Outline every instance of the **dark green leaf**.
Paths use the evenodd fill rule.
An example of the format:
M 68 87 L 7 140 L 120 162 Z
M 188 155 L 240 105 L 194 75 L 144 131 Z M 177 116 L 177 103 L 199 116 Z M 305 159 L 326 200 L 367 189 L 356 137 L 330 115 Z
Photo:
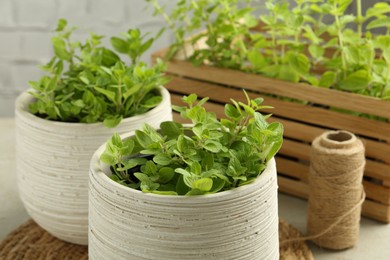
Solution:
M 159 179 L 158 179 L 160 183 L 169 183 L 167 182 L 171 181 L 175 174 L 174 169 L 170 167 L 162 167 L 159 171 Z
M 129 49 L 129 44 L 124 40 L 120 38 L 116 37 L 112 37 L 110 40 L 111 43 L 114 48 L 117 52 L 125 54 L 128 53 Z
M 183 128 L 182 124 L 176 122 L 166 121 L 160 124 L 161 133 L 166 136 L 167 136 L 169 140 L 174 139 L 176 139 L 179 135 L 183 133 Z

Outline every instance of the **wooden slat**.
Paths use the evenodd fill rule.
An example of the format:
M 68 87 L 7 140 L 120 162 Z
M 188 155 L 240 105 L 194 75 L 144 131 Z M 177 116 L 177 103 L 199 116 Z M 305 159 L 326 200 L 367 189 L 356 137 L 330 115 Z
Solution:
M 330 129 L 321 128 L 308 125 L 292 121 L 279 118 L 272 117 L 268 120 L 271 122 L 279 122 L 283 124 L 285 130 L 284 135 L 287 137 L 304 141 L 309 142 L 313 141 L 316 137 L 320 135 Z M 390 145 L 386 143 L 367 139 L 365 138 L 360 138 L 363 142 L 366 149 L 366 156 L 369 157 L 384 161 L 388 164 L 390 164 Z
M 277 161 L 277 166 L 278 172 L 282 172 L 285 176 L 286 175 L 299 179 L 304 183 L 308 183 L 309 166 L 281 158 L 277 158 L 276 163 Z M 380 202 L 386 205 L 390 205 L 390 188 L 385 187 L 381 185 L 375 184 L 365 180 L 364 179 L 363 183 L 365 191 L 366 191 L 367 197 L 375 201 Z M 287 192 L 286 187 L 280 187 L 281 191 Z
M 382 222 L 389 223 L 390 221 L 390 207 L 377 202 L 372 201 L 368 200 L 365 200 L 362 207 L 362 215 Z M 309 186 L 302 182 L 294 180 L 289 179 L 284 177 L 278 176 L 278 182 L 279 188 L 281 192 L 296 196 L 302 198 L 307 199 L 309 195 Z
M 355 133 L 390 141 L 390 124 L 340 113 L 321 108 L 308 106 L 296 103 L 288 102 L 269 97 L 265 97 L 265 105 L 270 105 L 276 108 L 265 111 L 284 117 L 290 118 L 308 123 L 320 125 L 337 129 L 342 129 L 351 131 Z M 230 102 L 230 98 L 233 98 L 239 101 L 244 101 L 244 97 L 241 90 L 219 86 L 214 84 L 207 83 L 176 77 L 172 77 L 172 81 L 166 85 L 169 90 L 179 93 L 196 93 L 201 97 L 207 96 L 211 99 L 223 103 Z M 248 93 L 252 98 L 260 95 Z
M 309 167 L 298 162 L 279 157 L 274 158 L 276 159 L 277 171 L 279 172 L 298 179 L 303 182 L 306 183 L 308 182 L 308 175 Z
M 390 205 L 390 188 L 389 188 L 366 181 L 363 181 L 364 189 L 366 193 L 367 198 L 371 198 L 372 199 L 375 201 L 380 202 L 385 205 Z
M 311 146 L 307 144 L 302 143 L 286 139 L 284 139 L 283 144 L 279 152 L 279 153 L 299 159 L 310 161 L 310 154 Z M 370 177 L 380 180 L 390 181 L 390 167 L 385 164 L 366 159 L 366 165 L 364 175 Z M 390 190 L 389 193 L 390 196 Z
M 293 157 L 307 161 L 310 161 L 310 156 L 311 146 L 307 144 L 302 143 L 286 139 L 283 139 L 283 144 L 279 152 L 281 154 Z
M 327 105 L 374 115 L 390 118 L 390 102 L 384 101 L 376 98 L 322 88 L 318 88 L 305 84 L 288 82 L 239 71 L 219 68 L 208 66 L 193 66 L 190 62 L 177 60 L 169 61 L 167 72 L 183 76 L 221 84 L 263 92 L 296 99 L 310 101 L 315 103 Z M 162 57 L 153 54 L 153 58 Z
M 279 190 L 282 192 L 290 194 L 298 197 L 307 199 L 308 197 L 309 191 L 309 185 L 301 181 L 296 180 L 292 180 L 281 176 L 278 176 L 278 182 Z
M 366 158 L 365 175 L 366 176 L 372 177 L 385 182 L 388 181 L 390 181 L 390 165 L 374 161 Z M 390 194 L 390 189 L 389 192 Z
M 366 201 L 363 204 L 362 211 L 362 215 L 379 221 L 387 223 L 390 223 L 390 207 L 385 205 L 368 200 L 364 200 Z

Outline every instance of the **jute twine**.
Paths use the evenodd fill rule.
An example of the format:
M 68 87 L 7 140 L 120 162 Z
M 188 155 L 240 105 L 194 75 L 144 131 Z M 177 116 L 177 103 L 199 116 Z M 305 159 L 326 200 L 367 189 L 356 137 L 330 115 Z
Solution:
M 33 220 L 30 220 L 9 234 L 4 240 L 0 242 L 0 259 L 5 260 L 36 259 L 40 260 L 53 259 L 84 260 L 88 259 L 88 247 L 77 245 L 65 242 L 54 237 L 37 225 Z M 312 260 L 313 258 L 312 252 L 304 242 L 291 242 L 280 247 L 280 260 Z M 285 240 L 289 238 L 301 236 L 298 230 L 293 227 L 283 220 L 279 220 L 279 240 Z
M 361 211 L 361 206 L 365 197 L 362 185 L 362 181 L 365 162 L 364 145 L 356 136 L 349 132 L 345 131 L 328 131 L 316 138 L 312 143 L 311 158 L 311 164 L 309 178 L 309 184 L 310 188 L 309 195 L 308 220 L 308 235 L 318 235 L 311 240 L 316 244 L 322 247 L 332 249 L 343 249 L 353 247 L 358 240 L 359 232 L 359 226 Z
M 359 225 L 361 213 L 361 207 L 365 199 L 365 193 L 362 185 L 362 181 L 365 163 L 364 144 L 351 133 L 347 131 L 328 131 L 317 137 L 312 143 L 310 172 L 309 177 L 308 224 L 307 225 L 308 235 L 304 237 L 298 237 L 280 240 L 280 244 L 282 245 L 296 241 L 311 240 L 317 245 L 324 248 L 339 250 L 353 247 L 357 242 L 359 235 Z

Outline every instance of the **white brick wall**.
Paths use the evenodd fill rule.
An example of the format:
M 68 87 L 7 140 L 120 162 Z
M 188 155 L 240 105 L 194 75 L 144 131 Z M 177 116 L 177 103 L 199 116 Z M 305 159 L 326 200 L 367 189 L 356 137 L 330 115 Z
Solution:
M 107 36 L 106 45 L 110 36 L 116 35 L 129 29 L 138 27 L 144 32 L 156 33 L 164 23 L 160 19 L 152 16 L 152 8 L 144 9 L 148 4 L 143 0 L 0 0 L 0 117 L 8 117 L 13 115 L 14 101 L 17 95 L 28 88 L 28 81 L 37 79 L 43 74 L 36 66 L 45 63 L 51 57 L 52 53 L 50 38 L 59 18 L 66 18 L 70 24 L 80 28 L 75 37 L 85 39 L 90 31 Z M 153 46 L 153 51 L 168 45 L 172 36 L 164 34 Z M 143 56 L 143 61 L 149 61 L 151 50 Z M 161 0 L 168 4 L 175 1 Z

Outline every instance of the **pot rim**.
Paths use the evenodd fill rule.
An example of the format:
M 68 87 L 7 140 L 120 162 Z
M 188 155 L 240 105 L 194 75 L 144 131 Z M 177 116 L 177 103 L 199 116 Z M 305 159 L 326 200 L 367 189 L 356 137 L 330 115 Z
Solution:
M 52 126 L 71 128 L 88 127 L 103 127 L 103 122 L 88 123 L 78 122 L 68 122 L 49 120 L 42 118 L 31 113 L 28 109 L 28 104 L 30 104 L 34 98 L 33 96 L 28 93 L 32 89 L 30 88 L 20 94 L 17 98 L 15 102 L 15 114 L 20 114 L 21 116 L 31 120 Z M 162 100 L 157 106 L 150 110 L 145 113 L 125 118 L 123 118 L 121 122 L 128 122 L 144 120 L 144 118 L 154 114 L 158 111 L 163 110 L 165 106 L 167 101 L 170 102 L 170 95 L 167 89 L 163 86 L 156 87 L 161 94 Z
M 146 193 L 120 184 L 112 180 L 108 176 L 110 173 L 110 166 L 100 161 L 100 156 L 104 151 L 106 146 L 106 142 L 96 150 L 91 159 L 90 170 L 91 168 L 90 179 L 94 177 L 92 175 L 96 176 L 96 178 L 112 186 L 116 189 L 135 196 L 147 198 L 154 200 L 164 200 L 164 198 L 178 202 L 183 201 L 196 203 L 197 202 L 204 202 L 204 200 L 211 200 L 220 199 L 231 196 L 232 197 L 236 197 L 243 193 L 247 193 L 250 190 L 257 189 L 269 181 L 272 176 L 276 176 L 276 163 L 274 158 L 268 161 L 267 166 L 259 176 L 251 183 L 228 190 L 211 194 L 194 196 L 176 195 L 163 195 L 151 193 Z M 128 133 L 120 135 L 121 139 L 129 138 L 135 134 L 135 130 Z

